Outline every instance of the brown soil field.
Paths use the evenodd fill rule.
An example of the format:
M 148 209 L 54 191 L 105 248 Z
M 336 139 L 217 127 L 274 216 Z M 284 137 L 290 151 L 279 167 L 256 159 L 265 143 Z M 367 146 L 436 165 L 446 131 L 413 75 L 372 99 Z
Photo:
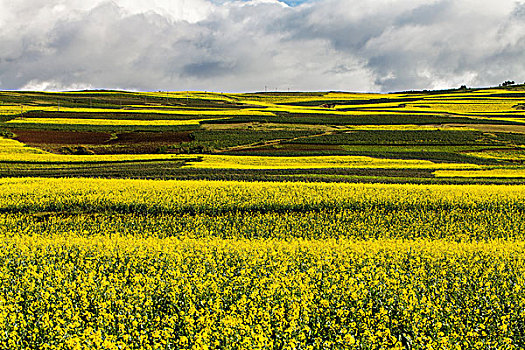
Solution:
M 97 132 L 81 132 L 37 130 L 16 130 L 16 139 L 21 142 L 34 147 L 38 147 L 49 152 L 56 153 L 70 153 L 71 149 L 81 146 L 85 147 L 88 151 L 97 154 L 140 154 L 157 153 L 161 147 L 191 141 L 190 132 L 136 132 L 122 133 L 115 135 L 109 133 Z
M 152 143 L 160 143 L 171 144 L 191 141 L 190 132 L 133 132 L 117 134 L 115 139 L 110 133 L 96 132 L 79 132 L 61 131 L 39 130 L 16 130 L 16 139 L 21 142 L 28 144 L 49 144 L 72 145 L 91 145 L 114 144 Z
M 108 142 L 112 137 L 111 133 L 93 132 L 77 132 L 61 131 L 39 130 L 16 130 L 15 133 L 18 141 L 31 145 L 45 144 L 74 145 L 99 145 Z

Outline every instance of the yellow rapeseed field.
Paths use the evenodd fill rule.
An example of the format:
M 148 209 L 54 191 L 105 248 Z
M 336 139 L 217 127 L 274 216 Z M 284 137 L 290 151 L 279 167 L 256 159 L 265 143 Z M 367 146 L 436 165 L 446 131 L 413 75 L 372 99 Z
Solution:
M 188 166 L 195 168 L 228 169 L 311 169 L 334 168 L 400 168 L 409 169 L 418 168 L 433 169 L 437 168 L 452 169 L 465 168 L 472 169 L 480 166 L 472 164 L 450 163 L 436 163 L 431 161 L 421 160 L 391 159 L 385 159 L 363 156 L 313 156 L 291 157 L 253 156 L 208 155 L 201 155 L 201 161 L 197 162 L 191 162 Z
M 210 154 L 196 155 L 172 154 L 137 154 L 105 155 L 64 155 L 45 152 L 35 148 L 29 147 L 18 141 L 0 137 L 0 162 L 24 162 L 28 163 L 65 162 L 75 163 L 88 162 L 100 162 L 146 160 L 179 160 L 194 159 L 184 166 L 189 168 L 212 169 L 312 169 L 345 168 L 364 168 L 449 169 L 479 169 L 480 165 L 459 163 L 439 163 L 422 160 L 385 159 L 363 156 L 322 156 L 280 157 L 217 155 Z
M 0 348 L 38 349 L 492 349 L 521 349 L 525 344 L 524 322 L 525 230 L 525 189 L 521 186 L 489 186 L 272 183 L 25 178 L 0 180 Z
M 45 124 L 68 125 L 87 125 L 118 126 L 165 126 L 188 125 L 197 125 L 201 122 L 207 120 L 214 120 L 229 119 L 227 118 L 195 119 L 179 120 L 133 120 L 111 119 L 93 119 L 71 118 L 35 118 L 19 117 L 7 122 L 10 124 Z
M 197 212 L 222 212 L 231 210 L 238 211 L 304 210 L 388 207 L 429 209 L 430 208 L 489 208 L 493 206 L 515 208 L 525 205 L 525 190 L 524 186 L 448 185 L 347 184 L 331 183 L 281 183 L 218 181 L 171 181 L 149 180 L 84 179 L 5 178 L 0 180 L 0 208 L 9 208 L 23 211 L 83 210 L 87 208 L 97 211 L 106 211 L 112 208 L 119 208 L 126 212 L 135 212 L 140 209 L 162 213 Z
M 88 178 L 25 178 L 0 178 L 0 349 L 76 350 L 239 349 L 321 350 L 336 349 L 376 350 L 391 349 L 416 350 L 525 349 L 525 187 L 521 185 L 456 185 L 357 183 L 146 180 Z M 274 94 L 220 94 L 196 92 L 147 92 L 128 99 L 131 105 L 97 104 L 116 108 L 60 107 L 48 99 L 43 107 L 38 101 L 41 95 L 27 97 L 28 105 L 2 104 L 0 110 L 6 137 L 31 124 L 103 125 L 112 126 L 189 125 L 212 119 L 234 118 L 245 130 L 294 127 L 299 124 L 263 124 L 248 117 L 259 116 L 266 121 L 286 121 L 287 112 L 304 114 L 304 123 L 318 115 L 325 117 L 385 115 L 435 116 L 454 115 L 522 123 L 521 96 L 502 90 L 459 91 L 453 94 L 364 94 L 336 93 Z M 464 176 L 480 182 L 488 180 L 519 183 L 525 175 L 519 134 L 511 135 L 500 144 L 454 143 L 441 145 L 407 144 L 399 154 L 419 153 L 440 161 L 398 159 L 391 154 L 395 146 L 376 146 L 372 140 L 363 145 L 345 145 L 343 150 L 379 156 L 243 156 L 216 154 L 55 155 L 0 136 L 0 167 L 6 175 L 14 166 L 36 170 L 53 167 L 59 177 L 62 169 L 89 167 L 89 163 L 110 168 L 113 162 L 142 162 L 145 169 L 153 162 L 163 176 L 163 160 L 177 170 L 172 176 L 223 175 L 263 170 L 257 173 L 299 174 L 302 168 L 313 182 L 316 175 L 352 177 L 355 172 L 379 182 L 424 174 L 411 180 L 460 182 Z M 325 130 L 393 131 L 480 130 L 497 133 L 493 126 L 393 125 L 334 125 L 322 124 Z M 104 113 L 131 113 L 169 114 L 169 120 L 150 121 L 103 119 Z M 97 119 L 75 119 L 71 113 L 86 112 Z M 453 149 L 458 152 L 456 159 L 445 156 Z M 11 104 L 18 92 L 0 92 L 9 95 Z M 38 117 L 38 111 L 49 112 L 50 118 Z M 83 106 L 72 98 L 67 106 Z
M 0 323 L 2 348 L 91 349 L 291 349 L 404 349 L 407 344 L 416 349 L 454 349 L 521 348 L 524 297 L 523 290 L 525 267 L 523 244 L 500 242 L 466 244 L 441 241 L 403 241 L 387 240 L 360 242 L 341 240 L 310 241 L 306 240 L 274 241 L 203 239 L 142 239 L 100 236 L 86 238 L 26 236 L 2 239 L 0 254 L 0 280 L 2 284 Z
M 6 138 L 0 137 L 0 158 L 17 154 L 21 156 L 24 156 L 36 154 L 45 154 L 45 152 L 39 149 L 25 146 L 24 144 L 15 140 Z
M 224 117 L 236 115 L 246 115 L 269 116 L 273 116 L 273 113 L 262 110 L 255 109 L 217 110 L 184 110 L 168 108 L 161 106 L 125 106 L 119 109 L 115 108 L 93 108 L 85 107 L 81 108 L 77 107 L 44 106 L 32 105 L 0 105 L 0 114 L 18 114 L 22 112 L 59 112 L 70 115 L 73 113 L 94 113 L 102 115 L 105 113 L 132 113 L 136 114 L 157 113 L 169 115 L 176 119 L 177 115 L 194 115 L 198 118 L 199 115 L 210 115 L 220 117 Z
M 525 168 L 496 168 L 494 169 L 466 170 L 451 170 L 439 170 L 434 172 L 434 175 L 438 177 L 453 177 L 482 178 L 525 178 Z

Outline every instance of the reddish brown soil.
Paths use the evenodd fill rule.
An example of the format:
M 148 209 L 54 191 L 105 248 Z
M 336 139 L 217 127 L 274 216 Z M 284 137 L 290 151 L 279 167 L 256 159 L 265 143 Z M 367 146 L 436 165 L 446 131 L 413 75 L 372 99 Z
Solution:
M 110 133 L 94 132 L 43 131 L 31 130 L 16 130 L 17 140 L 34 147 L 39 147 L 47 151 L 55 153 L 70 153 L 73 148 L 80 146 L 86 146 L 88 151 L 98 154 L 138 154 L 157 153 L 163 147 L 185 142 L 191 141 L 190 132 L 133 132 L 117 134 L 115 139 Z
M 97 145 L 107 143 L 111 138 L 111 134 L 99 132 L 75 132 L 61 131 L 39 130 L 16 130 L 16 139 L 21 142 L 32 145 L 44 144 L 75 145 Z
M 73 145 L 91 145 L 114 144 L 156 143 L 173 144 L 191 141 L 190 132 L 134 132 L 117 134 L 117 139 L 112 139 L 111 133 L 93 132 L 78 132 L 60 131 L 38 130 L 16 130 L 16 139 L 24 143 L 31 144 L 50 144 Z

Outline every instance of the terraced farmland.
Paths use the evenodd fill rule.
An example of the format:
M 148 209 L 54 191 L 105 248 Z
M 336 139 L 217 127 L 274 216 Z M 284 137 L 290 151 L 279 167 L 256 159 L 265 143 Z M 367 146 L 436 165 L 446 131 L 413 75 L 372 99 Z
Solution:
M 93 91 L 58 93 L 0 91 L 0 349 L 521 349 L 525 347 L 525 187 L 525 87 L 507 88 L 411 92 L 391 94 L 358 94 L 337 92 L 224 94 L 193 92 L 149 92 Z
M 148 163 L 139 172 L 136 165 L 111 172 L 90 171 L 88 176 L 155 178 L 193 178 L 224 179 L 328 181 L 366 182 L 481 183 L 519 182 L 522 178 L 520 153 L 525 143 L 524 94 L 519 86 L 510 88 L 398 93 L 394 94 L 298 93 L 221 94 L 213 93 L 183 92 L 142 93 L 113 91 L 91 91 L 64 93 L 14 92 L 0 92 L 0 130 L 4 136 L 45 152 L 39 159 L 44 163 L 51 161 L 58 166 L 43 172 L 36 167 L 34 174 L 49 176 L 76 176 L 76 171 L 67 172 L 66 168 L 81 159 L 73 156 L 104 155 L 127 155 L 120 160 L 129 161 L 135 155 L 156 154 L 155 160 L 166 161 L 166 171 L 148 170 Z M 38 161 L 33 157 L 24 162 L 19 156 L 7 156 L 4 150 L 0 170 L 0 176 L 28 175 Z M 258 167 L 249 156 L 282 157 L 321 157 L 314 162 L 317 172 L 311 175 L 312 164 L 303 168 L 290 158 L 289 167 L 287 158 L 264 160 L 265 165 Z M 347 162 L 345 166 L 334 166 L 333 156 L 370 157 L 367 163 Z M 191 155 L 201 164 L 180 162 L 174 166 L 171 155 Z M 263 170 L 286 169 L 285 176 L 266 175 Z M 334 176 L 334 168 L 348 170 L 348 175 L 339 173 Z M 463 172 L 449 172 L 450 167 L 467 170 Z M 7 171 L 9 161 L 19 162 Z M 391 172 L 392 166 L 406 171 Z M 225 173 L 216 173 L 223 166 Z M 93 161 L 108 159 L 92 157 Z M 367 175 L 374 167 L 373 176 Z M 236 173 L 232 169 L 245 170 Z

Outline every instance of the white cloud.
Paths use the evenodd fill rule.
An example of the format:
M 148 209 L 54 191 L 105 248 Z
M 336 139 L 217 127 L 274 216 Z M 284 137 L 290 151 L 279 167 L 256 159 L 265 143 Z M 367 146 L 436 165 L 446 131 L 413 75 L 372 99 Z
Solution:
M 494 1 L 486 0 L 435 0 L 423 2 L 415 0 L 318 0 L 294 8 L 276 0 L 226 1 L 195 0 L 91 0 L 0 0 L 0 89 L 29 89 L 116 88 L 146 90 L 198 90 L 237 91 L 270 89 L 315 90 L 394 90 L 453 87 L 463 84 L 474 85 L 494 85 L 507 79 L 525 81 L 525 4 L 509 0 Z
M 93 85 L 85 84 L 79 83 L 81 84 L 64 85 L 60 82 L 56 81 L 46 81 L 32 80 L 19 89 L 26 91 L 71 91 L 86 90 L 93 89 Z
M 139 14 L 143 13 L 154 12 L 166 17 L 174 21 L 184 20 L 193 23 L 203 20 L 213 11 L 214 5 L 207 1 L 203 0 L 150 0 L 146 1 L 140 0 L 114 0 L 115 3 L 125 9 L 130 14 Z

